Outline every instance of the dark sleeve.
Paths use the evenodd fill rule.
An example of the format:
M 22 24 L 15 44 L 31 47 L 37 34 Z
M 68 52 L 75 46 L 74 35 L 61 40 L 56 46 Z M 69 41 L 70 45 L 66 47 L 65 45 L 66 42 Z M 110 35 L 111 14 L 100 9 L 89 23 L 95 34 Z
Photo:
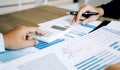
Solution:
M 112 0 L 112 1 L 106 4 L 100 6 L 98 7 L 102 7 L 104 10 L 104 15 L 102 16 L 106 17 L 118 19 L 120 18 L 120 0 Z

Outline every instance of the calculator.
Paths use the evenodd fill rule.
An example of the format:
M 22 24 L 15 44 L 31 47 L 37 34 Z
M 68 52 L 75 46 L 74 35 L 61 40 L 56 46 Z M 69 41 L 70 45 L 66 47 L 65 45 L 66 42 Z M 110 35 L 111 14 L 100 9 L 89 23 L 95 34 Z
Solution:
M 65 35 L 66 34 L 73 29 L 71 28 L 73 27 L 67 26 L 53 25 L 49 27 L 46 27 L 44 30 L 42 27 L 42 29 L 46 34 L 43 36 L 36 34 L 35 33 L 34 38 L 41 41 L 48 42 L 48 43 L 60 38 L 60 37 Z M 40 28 L 40 27 L 39 26 L 39 28 Z

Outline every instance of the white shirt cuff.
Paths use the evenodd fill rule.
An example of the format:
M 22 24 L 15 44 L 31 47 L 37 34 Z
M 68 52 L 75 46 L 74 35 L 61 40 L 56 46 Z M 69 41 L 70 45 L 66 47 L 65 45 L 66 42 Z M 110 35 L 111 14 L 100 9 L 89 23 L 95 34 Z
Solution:
M 3 35 L 0 33 L 0 52 L 1 52 L 5 51 L 5 47 Z

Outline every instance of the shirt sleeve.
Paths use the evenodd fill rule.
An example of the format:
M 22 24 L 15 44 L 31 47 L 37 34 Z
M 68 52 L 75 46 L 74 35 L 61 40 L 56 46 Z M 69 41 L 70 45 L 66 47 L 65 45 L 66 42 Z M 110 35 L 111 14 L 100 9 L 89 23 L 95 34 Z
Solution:
M 112 1 L 106 4 L 104 4 L 98 7 L 102 7 L 104 10 L 104 15 L 102 16 L 106 17 L 118 19 L 120 18 L 120 9 L 119 11 L 120 5 L 120 0 L 112 0 Z
M 2 33 L 0 33 L 0 52 L 1 52 L 5 51 L 5 47 L 4 40 Z

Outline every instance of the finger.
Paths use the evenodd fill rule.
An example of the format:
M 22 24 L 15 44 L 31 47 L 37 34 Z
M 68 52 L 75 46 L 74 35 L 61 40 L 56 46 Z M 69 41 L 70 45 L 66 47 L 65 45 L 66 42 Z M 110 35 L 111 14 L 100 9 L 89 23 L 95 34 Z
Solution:
M 41 35 L 45 35 L 45 32 L 41 30 L 41 29 L 37 27 L 36 29 L 36 33 Z
M 32 36 L 27 36 L 26 40 L 32 40 L 34 36 L 35 35 L 30 35 Z
M 82 20 L 82 10 L 81 10 L 76 17 L 76 22 L 80 20 L 81 18 Z
M 80 20 L 84 20 L 85 18 L 85 17 L 81 15 L 85 12 L 86 12 L 86 11 L 85 7 L 84 9 L 80 9 L 78 14 L 76 18 L 76 22 Z
M 71 25 L 74 25 L 76 22 L 76 16 L 75 16 L 72 21 Z
M 76 24 L 74 23 L 77 22 L 81 20 L 84 20 L 86 18 L 81 15 L 87 10 L 89 9 L 86 9 L 86 6 L 88 5 L 84 5 L 83 6 L 82 5 L 78 11 L 77 17 L 76 15 L 72 21 L 72 24 Z
M 35 34 L 35 32 L 30 32 L 25 36 L 31 36 Z
M 78 20 L 81 21 L 82 21 L 86 19 L 85 17 L 82 17 Z
M 32 40 L 34 39 L 30 40 L 24 40 L 21 47 L 25 48 L 26 47 L 30 47 L 31 45 L 31 47 L 38 44 L 39 42 L 36 40 Z
M 28 32 L 31 32 L 43 35 L 46 33 L 44 32 L 40 29 L 41 28 L 36 27 L 28 27 Z

